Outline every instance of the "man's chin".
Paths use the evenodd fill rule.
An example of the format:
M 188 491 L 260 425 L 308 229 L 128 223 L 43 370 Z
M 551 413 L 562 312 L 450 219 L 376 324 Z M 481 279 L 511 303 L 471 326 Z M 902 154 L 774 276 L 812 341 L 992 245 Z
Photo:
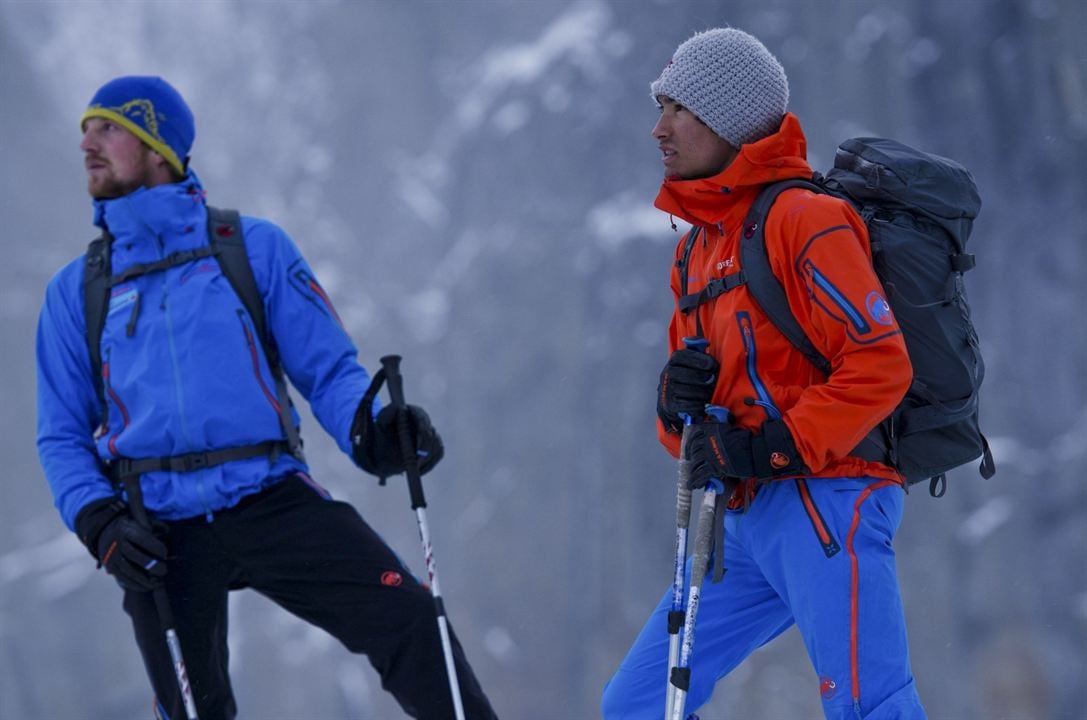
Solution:
M 98 183 L 89 179 L 87 187 L 89 195 L 95 200 L 109 200 L 116 199 L 130 193 L 132 189 L 123 188 L 114 183 Z

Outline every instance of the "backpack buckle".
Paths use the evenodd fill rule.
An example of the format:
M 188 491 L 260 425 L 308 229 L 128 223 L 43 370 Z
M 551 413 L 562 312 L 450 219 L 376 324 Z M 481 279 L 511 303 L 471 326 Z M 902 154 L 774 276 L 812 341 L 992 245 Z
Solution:
M 182 457 L 181 468 L 181 472 L 189 472 L 205 468 L 209 466 L 208 455 L 205 453 L 187 455 Z

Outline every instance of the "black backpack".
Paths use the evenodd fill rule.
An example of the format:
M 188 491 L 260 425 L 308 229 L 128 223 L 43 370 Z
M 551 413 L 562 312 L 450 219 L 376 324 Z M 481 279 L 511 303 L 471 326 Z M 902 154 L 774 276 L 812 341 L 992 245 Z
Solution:
M 980 474 L 987 479 L 995 473 L 995 463 L 978 421 L 978 395 L 985 371 L 962 276 L 976 264 L 974 256 L 966 252 L 966 243 L 981 203 L 971 173 L 952 160 L 922 152 L 890 139 L 858 138 L 845 141 L 838 148 L 833 169 L 823 178 L 817 174 L 811 181 L 789 180 L 768 185 L 760 193 L 743 223 L 740 271 L 714 281 L 697 295 L 686 295 L 686 267 L 697 229 L 689 233 L 680 263 L 683 292 L 679 308 L 685 312 L 739 285 L 746 285 L 757 305 L 800 352 L 826 375 L 831 364 L 813 346 L 792 313 L 780 281 L 772 273 L 765 245 L 764 225 L 771 206 L 781 192 L 796 186 L 838 197 L 850 202 L 867 224 L 875 269 L 904 337 L 915 376 L 901 404 L 850 454 L 889 463 L 912 484 L 929 478 L 931 495 L 943 495 L 946 472 L 981 457 Z
M 225 276 L 251 318 L 274 378 L 281 425 L 285 434 L 286 441 L 165 458 L 138 460 L 123 459 L 114 469 L 116 475 L 135 474 L 157 469 L 188 470 L 285 450 L 302 459 L 301 439 L 290 415 L 290 404 L 285 377 L 274 340 L 267 326 L 262 300 L 248 259 L 239 212 L 208 206 L 208 246 L 173 253 L 160 261 L 133 266 L 116 275 L 111 274 L 112 235 L 105 231 L 89 245 L 85 257 L 83 283 L 84 317 L 93 379 L 103 418 L 108 417 L 102 370 L 101 340 L 108 309 L 111 288 L 137 276 L 160 271 L 200 258 L 214 256 Z M 134 331 L 134 321 L 129 324 L 129 335 Z

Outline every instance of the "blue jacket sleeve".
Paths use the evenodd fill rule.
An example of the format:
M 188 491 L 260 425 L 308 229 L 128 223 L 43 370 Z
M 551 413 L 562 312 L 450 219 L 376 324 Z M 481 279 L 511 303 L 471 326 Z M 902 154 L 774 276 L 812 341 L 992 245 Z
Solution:
M 82 294 L 82 257 L 60 270 L 49 283 L 38 323 L 36 342 L 37 382 L 37 446 L 41 463 L 63 521 L 72 530 L 79 511 L 89 502 L 115 494 L 110 481 L 102 474 L 94 442 L 94 432 L 100 421 L 100 409 L 91 376 L 90 360 L 85 337 Z
M 285 371 L 291 382 L 308 401 L 315 417 L 346 454 L 351 454 L 350 427 L 359 403 L 370 383 L 370 376 L 358 362 L 356 348 L 343 326 L 331 301 L 291 238 L 279 227 L 266 221 L 246 216 L 243 220 L 243 231 L 256 282 L 262 294 L 269 328 L 276 342 Z

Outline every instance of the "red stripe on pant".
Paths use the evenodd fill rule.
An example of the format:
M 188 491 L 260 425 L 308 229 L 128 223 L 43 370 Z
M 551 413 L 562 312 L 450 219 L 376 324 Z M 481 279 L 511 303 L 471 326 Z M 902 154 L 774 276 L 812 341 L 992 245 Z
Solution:
M 861 507 L 873 491 L 900 484 L 897 480 L 883 480 L 869 485 L 859 496 L 854 505 L 854 512 L 846 543 L 851 565 L 850 620 L 850 659 L 852 686 L 852 699 L 855 707 L 859 708 L 860 701 L 859 672 L 859 573 L 858 559 L 854 549 L 854 537 L 860 522 L 860 513 Z

